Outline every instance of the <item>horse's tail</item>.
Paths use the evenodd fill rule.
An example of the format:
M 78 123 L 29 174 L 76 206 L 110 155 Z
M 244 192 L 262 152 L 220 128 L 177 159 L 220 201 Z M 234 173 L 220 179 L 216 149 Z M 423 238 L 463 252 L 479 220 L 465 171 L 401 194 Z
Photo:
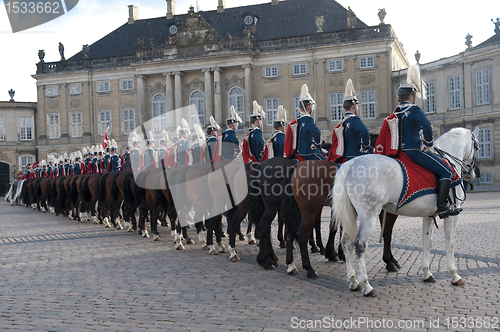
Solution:
M 298 205 L 292 190 L 291 182 L 291 178 L 294 172 L 288 170 L 285 178 L 283 182 L 283 193 L 281 207 L 281 212 L 283 216 L 283 220 L 285 221 L 285 228 L 286 234 L 292 234 L 292 241 L 294 240 L 297 233 L 299 229 L 301 220 L 301 212 Z M 294 171 L 297 167 L 293 167 Z M 287 236 L 284 237 L 287 238 Z
M 13 189 L 15 185 L 16 181 L 15 181 L 11 183 L 9 190 L 5 196 L 4 199 L 8 202 L 10 202 L 12 193 L 13 193 Z
M 352 204 L 348 195 L 348 191 L 346 185 L 346 180 L 349 170 L 354 163 L 351 161 L 342 165 L 336 173 L 333 189 L 331 194 L 332 200 L 333 217 L 331 223 L 331 227 L 334 227 L 339 224 L 342 226 L 343 230 L 353 242 L 358 229 L 357 222 L 357 213 Z

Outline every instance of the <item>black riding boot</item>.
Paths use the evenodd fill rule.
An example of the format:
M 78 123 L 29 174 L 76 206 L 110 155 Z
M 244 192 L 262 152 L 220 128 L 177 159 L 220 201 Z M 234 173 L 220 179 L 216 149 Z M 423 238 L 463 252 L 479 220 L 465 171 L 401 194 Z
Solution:
M 448 206 L 448 198 L 451 184 L 451 180 L 445 179 L 441 179 L 443 180 L 438 181 L 437 190 L 437 212 L 440 219 L 444 219 L 450 216 L 458 215 L 463 209 L 453 209 Z

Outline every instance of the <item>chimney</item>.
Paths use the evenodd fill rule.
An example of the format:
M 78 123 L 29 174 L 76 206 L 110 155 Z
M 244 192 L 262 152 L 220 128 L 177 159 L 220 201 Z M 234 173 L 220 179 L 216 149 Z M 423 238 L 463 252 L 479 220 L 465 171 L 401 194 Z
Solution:
M 129 5 L 128 7 L 129 9 L 129 13 L 128 24 L 134 24 L 137 19 L 138 21 L 138 12 L 139 8 L 138 7 L 133 5 Z
M 224 12 L 226 6 L 225 3 L 227 1 L 223 0 L 218 0 L 218 1 L 217 13 L 221 13 Z
M 271 2 L 273 6 L 278 5 L 279 1 L 280 0 L 272 0 Z
M 175 14 L 175 0 L 166 0 L 167 2 L 167 10 L 166 19 L 172 19 Z

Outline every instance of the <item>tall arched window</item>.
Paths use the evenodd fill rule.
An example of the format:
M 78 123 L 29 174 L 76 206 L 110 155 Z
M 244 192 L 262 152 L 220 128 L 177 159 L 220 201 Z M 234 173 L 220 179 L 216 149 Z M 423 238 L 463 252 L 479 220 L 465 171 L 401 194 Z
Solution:
M 234 106 L 236 111 L 241 118 L 242 118 L 243 122 L 245 122 L 244 109 L 244 94 L 243 89 L 238 86 L 234 86 L 229 90 L 228 95 L 228 114 L 230 117 L 230 110 L 231 106 Z
M 196 123 L 200 125 L 203 128 L 205 125 L 205 112 L 204 93 L 199 90 L 195 90 L 190 93 L 189 98 L 189 105 L 193 105 L 190 111 L 191 113 L 191 127 Z
M 166 102 L 166 96 L 162 93 L 156 93 L 152 98 L 152 114 L 153 130 L 158 131 L 167 130 L 167 125 Z

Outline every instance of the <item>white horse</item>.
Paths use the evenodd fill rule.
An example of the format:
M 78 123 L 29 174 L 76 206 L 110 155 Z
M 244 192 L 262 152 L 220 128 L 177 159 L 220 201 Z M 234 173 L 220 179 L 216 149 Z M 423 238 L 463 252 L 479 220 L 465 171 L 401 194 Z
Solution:
M 342 165 L 336 175 L 332 192 L 333 202 L 332 206 L 334 213 L 332 223 L 337 219 L 343 228 L 342 243 L 346 256 L 347 272 L 351 290 L 356 290 L 361 283 L 362 293 L 366 296 L 374 296 L 373 286 L 369 285 L 366 268 L 365 253 L 368 240 L 375 227 L 379 215 L 382 209 L 395 214 L 416 217 L 423 217 L 423 243 L 422 266 L 424 282 L 436 282 L 429 269 L 429 254 L 432 243 L 433 221 L 432 217 L 436 213 L 437 198 L 436 194 L 422 196 L 403 206 L 396 213 L 396 209 L 403 185 L 403 176 L 401 168 L 398 162 L 392 158 L 381 155 L 365 155 L 355 158 Z M 449 161 L 466 182 L 475 178 L 474 169 L 477 156 L 478 145 L 477 140 L 478 128 L 473 132 L 463 128 L 454 128 L 436 140 L 433 147 L 448 157 Z M 448 269 L 454 285 L 464 284 L 457 272 L 454 259 L 454 239 L 458 216 L 450 216 L 444 220 L 445 243 L 447 258 Z M 355 250 L 360 280 L 356 277 L 353 250 Z M 465 195 L 460 185 L 456 189 L 457 197 L 464 199 Z M 458 200 L 454 203 L 458 209 L 462 201 Z M 359 215 L 359 228 L 356 220 Z

